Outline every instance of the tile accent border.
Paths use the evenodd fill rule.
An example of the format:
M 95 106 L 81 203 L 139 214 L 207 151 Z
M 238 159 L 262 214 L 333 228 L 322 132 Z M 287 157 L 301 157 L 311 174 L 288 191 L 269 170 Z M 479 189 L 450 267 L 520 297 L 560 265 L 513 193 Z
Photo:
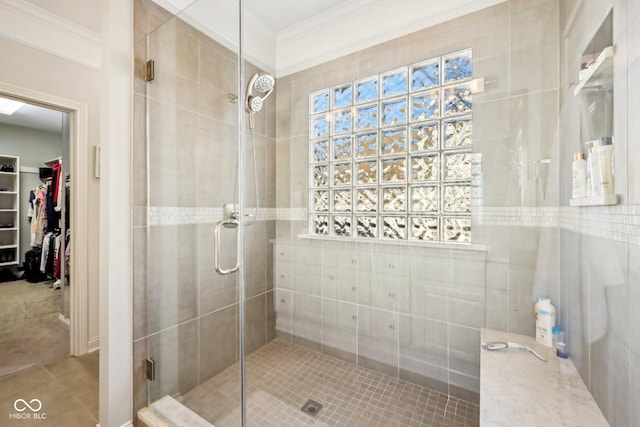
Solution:
M 590 236 L 606 238 L 625 243 L 640 246 L 640 205 L 618 205 L 612 206 L 590 207 L 586 208 L 562 207 L 483 207 L 473 213 L 472 220 L 480 225 L 517 226 L 532 227 L 557 227 Z
M 223 218 L 223 208 L 201 207 L 149 207 L 141 209 L 146 209 L 147 224 L 150 226 L 164 226 L 177 225 L 200 224 L 212 224 Z M 258 214 L 258 221 L 307 221 L 307 208 L 260 208 Z M 248 210 L 252 212 L 253 208 Z
M 617 205 L 610 206 L 582 208 L 566 207 L 489 207 L 477 206 L 472 216 L 472 221 L 479 225 L 537 227 L 558 227 L 586 235 L 611 239 L 617 241 L 640 246 L 640 205 Z M 159 226 L 197 224 L 211 224 L 222 219 L 222 208 L 168 207 L 147 207 L 148 226 Z M 308 221 L 307 208 L 261 208 L 259 212 L 258 221 Z

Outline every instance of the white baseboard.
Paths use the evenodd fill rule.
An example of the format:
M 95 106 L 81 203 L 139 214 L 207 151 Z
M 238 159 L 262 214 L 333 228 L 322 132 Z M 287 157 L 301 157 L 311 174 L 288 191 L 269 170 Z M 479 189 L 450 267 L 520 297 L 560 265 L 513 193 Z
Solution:
M 98 337 L 94 337 L 89 340 L 87 344 L 89 354 L 90 353 L 99 350 L 100 342 L 100 338 Z
M 58 321 L 64 326 L 68 329 L 70 326 L 70 320 L 62 314 L 59 314 L 58 317 Z

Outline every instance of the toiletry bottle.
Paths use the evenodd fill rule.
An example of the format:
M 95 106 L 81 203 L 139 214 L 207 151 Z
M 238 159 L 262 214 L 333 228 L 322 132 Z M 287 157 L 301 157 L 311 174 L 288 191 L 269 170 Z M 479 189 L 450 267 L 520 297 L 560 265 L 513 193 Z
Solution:
M 576 199 L 579 198 L 583 198 L 587 196 L 587 163 L 584 158 L 584 154 L 580 152 L 574 154 L 574 160 L 572 164 L 572 198 Z
M 593 145 L 588 150 L 587 166 L 590 179 L 591 197 L 599 197 L 602 193 L 602 189 L 600 175 L 600 169 L 598 163 L 598 157 L 595 150 L 595 145 L 596 141 L 592 141 L 587 143 Z
M 595 147 L 595 152 L 599 169 L 601 193 L 606 196 L 615 194 L 615 188 L 613 168 L 613 159 L 614 149 L 612 137 L 602 137 L 598 146 Z
M 553 342 L 553 346 L 556 350 L 556 353 L 559 358 L 567 358 L 568 354 L 566 342 L 566 335 L 561 327 L 555 326 L 552 328 Z
M 586 181 L 586 197 L 589 198 L 593 197 L 592 177 L 590 176 L 592 175 L 591 170 L 591 166 L 589 158 L 590 158 L 592 151 L 591 149 L 588 149 L 587 154 L 586 162 L 587 166 Z
M 555 319 L 556 311 L 549 298 L 545 296 L 540 296 L 537 303 L 535 305 L 534 309 L 536 321 L 536 331 L 535 336 L 537 342 L 548 347 L 553 347 L 552 330 L 555 325 Z

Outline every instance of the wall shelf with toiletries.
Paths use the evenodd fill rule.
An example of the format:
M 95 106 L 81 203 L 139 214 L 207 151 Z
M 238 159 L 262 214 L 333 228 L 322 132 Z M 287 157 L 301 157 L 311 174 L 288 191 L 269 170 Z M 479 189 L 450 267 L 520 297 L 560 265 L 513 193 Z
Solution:
M 616 205 L 619 199 L 615 193 L 614 164 L 614 112 L 613 108 L 614 86 L 614 62 L 616 50 L 613 41 L 613 17 L 610 11 L 582 53 L 577 83 L 574 89 L 574 95 L 578 100 L 580 115 L 580 139 L 583 143 L 579 152 L 574 153 L 574 159 L 572 165 L 572 190 L 569 205 L 577 207 Z
M 572 166 L 572 197 L 569 202 L 570 206 L 597 206 L 614 205 L 618 203 L 618 199 L 615 193 L 615 184 L 613 162 L 614 147 L 613 142 L 613 137 L 602 137 L 596 140 L 586 142 L 587 154 L 586 159 L 583 152 L 574 153 L 574 160 Z

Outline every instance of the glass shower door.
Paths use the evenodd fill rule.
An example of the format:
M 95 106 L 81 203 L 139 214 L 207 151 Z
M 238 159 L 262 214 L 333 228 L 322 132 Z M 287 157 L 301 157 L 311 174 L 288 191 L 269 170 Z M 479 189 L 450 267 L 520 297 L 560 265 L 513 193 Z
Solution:
M 145 265 L 134 279 L 136 308 L 134 318 L 134 342 L 137 371 L 135 396 L 146 396 L 146 403 L 177 425 L 195 425 L 196 419 L 219 426 L 240 424 L 241 414 L 240 342 L 239 327 L 240 314 L 238 272 L 220 276 L 214 270 L 214 224 L 223 217 L 222 205 L 238 201 L 237 176 L 239 106 L 234 99 L 238 91 L 238 54 L 239 15 L 237 6 L 225 1 L 197 0 L 174 16 L 152 3 L 140 1 L 137 5 L 137 19 L 149 19 L 142 25 L 160 21 L 164 22 L 147 33 L 144 60 L 154 75 L 146 75 L 150 81 L 136 85 L 136 107 L 146 110 L 144 148 L 138 143 L 135 154 L 136 164 L 134 189 L 136 210 L 144 213 L 135 219 L 134 242 L 137 257 Z M 221 227 L 219 263 L 225 268 L 238 262 L 237 229 Z

